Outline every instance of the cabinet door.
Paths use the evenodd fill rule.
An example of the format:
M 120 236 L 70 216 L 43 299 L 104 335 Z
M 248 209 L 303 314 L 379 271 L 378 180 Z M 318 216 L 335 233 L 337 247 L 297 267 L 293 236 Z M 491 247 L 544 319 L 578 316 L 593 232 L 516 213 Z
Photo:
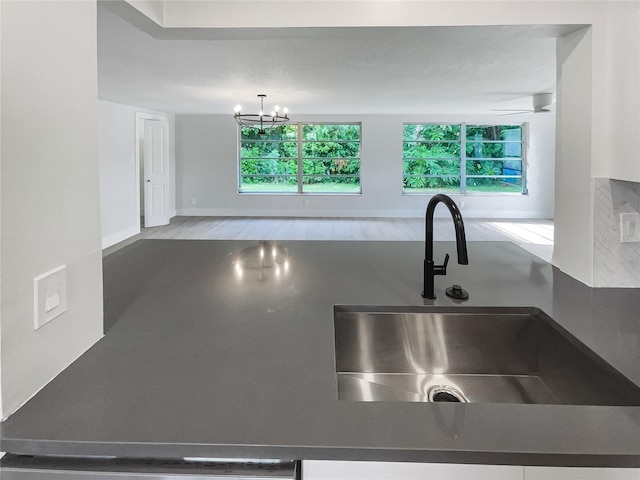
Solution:
M 640 479 L 640 469 L 608 468 L 593 468 L 571 467 L 525 467 L 525 480 L 636 480 Z
M 382 462 L 317 461 L 316 461 L 303 461 L 303 480 L 442 480 L 523 480 L 523 466 L 518 466 L 433 464 Z

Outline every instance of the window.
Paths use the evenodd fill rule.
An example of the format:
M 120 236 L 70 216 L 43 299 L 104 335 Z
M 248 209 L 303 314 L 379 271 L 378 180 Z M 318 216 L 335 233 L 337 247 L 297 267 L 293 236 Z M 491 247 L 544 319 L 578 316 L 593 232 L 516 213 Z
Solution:
M 522 125 L 466 125 L 466 192 L 508 192 L 523 193 Z
M 460 191 L 461 181 L 461 125 L 419 125 L 409 124 L 404 127 L 403 155 L 404 159 L 404 192 L 427 193 L 435 190 L 453 192 Z
M 241 127 L 240 142 L 240 192 L 297 192 L 298 154 L 298 143 L 297 126 L 289 125 L 267 130 L 267 134 L 259 135 L 257 128 Z
M 526 193 L 523 153 L 523 135 L 524 125 L 478 125 L 456 124 L 405 124 L 404 129 L 403 154 L 403 180 L 405 193 L 459 192 L 464 193 Z
M 361 124 L 299 124 L 269 129 L 266 134 L 259 135 L 256 128 L 240 127 L 240 156 L 239 193 L 329 193 L 334 194 L 361 193 L 360 178 L 360 148 Z

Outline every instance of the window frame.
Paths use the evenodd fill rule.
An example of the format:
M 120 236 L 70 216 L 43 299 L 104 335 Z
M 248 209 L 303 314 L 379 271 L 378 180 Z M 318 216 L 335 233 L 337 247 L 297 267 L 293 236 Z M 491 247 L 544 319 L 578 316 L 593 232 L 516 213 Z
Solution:
M 413 122 L 403 122 L 403 130 L 402 149 L 403 153 L 402 160 L 402 195 L 431 195 L 439 193 L 444 193 L 466 195 L 510 196 L 519 195 L 528 195 L 527 172 L 527 162 L 529 126 L 528 122 L 515 123 L 471 122 L 444 123 L 428 122 L 421 123 Z M 477 178 L 521 178 L 522 190 L 518 192 L 481 192 L 467 191 L 467 178 L 475 178 L 476 176 L 467 174 L 467 162 L 472 160 L 485 161 L 502 161 L 509 160 L 509 157 L 491 158 L 480 158 L 468 157 L 466 151 L 467 143 L 475 141 L 467 138 L 467 129 L 468 125 L 483 127 L 519 126 L 521 131 L 521 141 L 489 140 L 477 140 L 476 143 L 494 143 L 498 144 L 521 143 L 521 154 L 519 158 L 522 168 L 521 175 L 477 176 Z M 460 160 L 460 169 L 458 175 L 413 175 L 405 173 L 405 162 L 415 160 L 435 160 L 438 159 Z M 414 141 L 405 139 L 404 134 L 406 126 L 427 126 L 430 125 L 443 125 L 458 126 L 460 130 L 460 140 L 438 140 Z M 428 157 L 420 158 L 405 157 L 404 152 L 406 143 L 449 143 L 460 144 L 460 157 Z M 412 191 L 404 186 L 407 177 L 434 178 L 460 178 L 460 183 L 457 191 L 451 191 L 450 189 L 434 188 L 429 191 Z
M 243 175 L 242 170 L 242 126 L 238 125 L 237 132 L 237 194 L 242 195 L 335 195 L 339 196 L 348 195 L 362 195 L 362 174 L 361 170 L 362 164 L 362 122 L 333 122 L 329 121 L 319 122 L 306 121 L 287 124 L 296 127 L 296 138 L 281 140 L 250 140 L 254 142 L 275 143 L 296 143 L 297 156 L 282 159 L 296 160 L 297 168 L 297 174 L 263 174 Z M 335 192 L 327 191 L 310 192 L 304 190 L 304 179 L 310 177 L 317 177 L 322 175 L 304 174 L 304 160 L 319 160 L 332 157 L 304 157 L 304 144 L 309 143 L 358 143 L 358 157 L 348 157 L 348 160 L 358 160 L 358 191 Z M 310 125 L 356 125 L 359 129 L 359 136 L 357 140 L 304 140 L 304 127 Z M 246 177 L 269 177 L 267 176 L 286 177 L 296 177 L 297 191 L 242 191 L 242 180 Z M 356 177 L 353 175 L 340 175 L 344 177 Z

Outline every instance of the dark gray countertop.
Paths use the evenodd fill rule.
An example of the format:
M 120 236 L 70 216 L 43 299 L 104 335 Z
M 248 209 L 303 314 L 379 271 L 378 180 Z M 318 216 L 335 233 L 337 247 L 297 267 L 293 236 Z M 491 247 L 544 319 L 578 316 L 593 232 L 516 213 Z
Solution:
M 2 451 L 15 453 L 147 457 L 232 457 L 306 459 L 379 460 L 434 462 L 614 466 L 640 466 L 640 407 L 610 407 L 496 404 L 442 404 L 338 401 L 337 396 L 333 336 L 333 305 L 338 304 L 385 305 L 422 305 L 421 289 L 423 242 L 277 242 L 290 252 L 290 269 L 277 277 L 271 268 L 260 281 L 257 270 L 246 271 L 240 280 L 231 263 L 243 249 L 254 247 L 258 242 L 142 240 L 104 258 L 106 336 L 2 424 Z M 535 306 L 542 309 L 634 382 L 640 384 L 640 289 L 591 289 L 508 242 L 470 242 L 468 267 L 450 261 L 448 276 L 436 278 L 436 305 L 454 305 L 444 294 L 444 288 L 458 282 L 471 293 L 467 305 Z M 436 260 L 455 251 L 454 243 L 436 243 Z

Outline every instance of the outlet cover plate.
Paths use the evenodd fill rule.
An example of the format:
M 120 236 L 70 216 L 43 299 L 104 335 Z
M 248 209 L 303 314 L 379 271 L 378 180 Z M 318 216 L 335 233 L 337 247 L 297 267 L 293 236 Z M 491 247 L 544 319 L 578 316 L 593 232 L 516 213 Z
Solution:
M 627 213 L 620 213 L 620 239 L 621 243 L 640 242 L 640 213 L 636 212 L 629 212 Z
M 34 278 L 34 330 L 37 330 L 47 323 L 61 315 L 67 311 L 67 297 L 66 266 L 64 265 Z

